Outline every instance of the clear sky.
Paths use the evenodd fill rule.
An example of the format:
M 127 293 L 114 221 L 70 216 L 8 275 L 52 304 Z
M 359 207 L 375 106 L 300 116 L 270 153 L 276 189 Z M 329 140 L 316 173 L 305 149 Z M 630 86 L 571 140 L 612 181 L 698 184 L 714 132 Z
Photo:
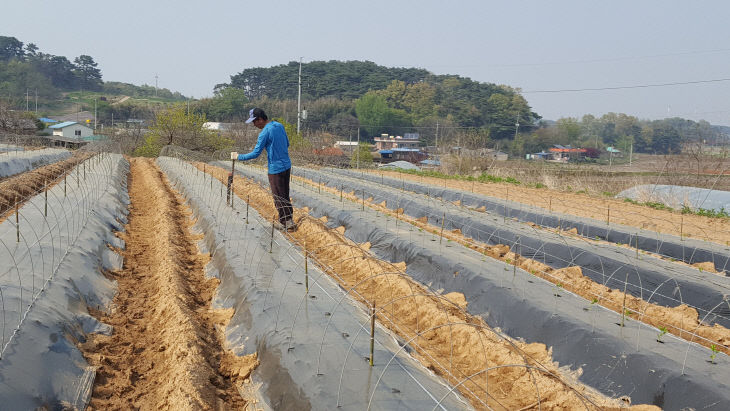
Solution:
M 579 0 L 468 1 L 396 0 L 349 1 L 345 0 L 274 1 L 213 0 L 205 1 L 177 0 L 120 1 L 88 0 L 45 1 L 37 0 L 3 0 L 0 9 L 0 34 L 36 44 L 42 52 L 73 58 L 81 54 L 91 55 L 99 64 L 104 80 L 154 85 L 157 73 L 159 86 L 197 98 L 212 95 L 213 85 L 230 81 L 230 76 L 250 67 L 267 67 L 298 60 L 368 60 L 384 66 L 417 67 L 439 74 L 457 74 L 477 81 L 504 84 L 522 89 L 532 108 L 546 119 L 621 112 L 648 119 L 676 116 L 730 126 L 730 81 L 644 88 L 575 92 L 537 93 L 533 91 L 620 87 L 724 79 L 730 79 L 730 1 L 624 0 L 601 1 Z

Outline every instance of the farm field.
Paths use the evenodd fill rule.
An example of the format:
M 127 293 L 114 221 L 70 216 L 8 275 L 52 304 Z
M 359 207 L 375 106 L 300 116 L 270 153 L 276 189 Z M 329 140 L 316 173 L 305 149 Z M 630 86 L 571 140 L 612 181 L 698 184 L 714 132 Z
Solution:
M 299 230 L 289 233 L 275 230 L 271 221 L 275 213 L 264 169 L 237 163 L 229 192 L 230 162 L 200 162 L 172 150 L 167 156 L 148 160 L 92 151 L 38 175 L 39 169 L 14 176 L 12 187 L 23 199 L 2 213 L 0 291 L 4 309 L 0 376 L 24 376 L 0 387 L 0 395 L 16 407 L 205 409 L 598 409 L 721 408 L 728 400 L 730 325 L 728 249 L 719 234 L 692 230 L 695 225 L 711 226 L 711 221 L 684 215 L 679 234 L 638 224 L 641 206 L 612 202 L 608 225 L 601 215 L 583 215 L 566 206 L 586 196 L 549 200 L 547 211 L 528 188 L 521 193 L 511 186 L 436 180 L 407 175 L 301 167 L 294 167 L 291 195 Z M 58 371 L 43 374 L 50 363 Z
M 514 202 L 525 207 L 533 207 L 547 213 L 560 213 L 573 216 L 585 217 L 602 221 L 608 226 L 612 224 L 623 225 L 675 236 L 698 239 L 725 245 L 730 244 L 730 231 L 726 219 L 689 214 L 685 215 L 668 210 L 655 209 L 645 206 L 628 203 L 620 199 L 592 196 L 586 194 L 519 186 L 507 183 L 473 183 L 468 181 L 448 180 L 437 178 L 411 175 L 394 171 L 378 171 L 365 171 L 378 178 L 382 175 L 397 179 L 439 187 L 447 187 L 464 192 L 469 192 Z

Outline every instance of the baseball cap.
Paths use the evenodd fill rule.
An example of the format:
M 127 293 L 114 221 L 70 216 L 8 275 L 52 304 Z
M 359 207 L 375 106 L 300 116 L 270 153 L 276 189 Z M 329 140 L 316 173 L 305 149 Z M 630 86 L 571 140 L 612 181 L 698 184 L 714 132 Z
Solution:
M 259 108 L 254 108 L 249 111 L 249 118 L 244 122 L 247 123 L 251 123 L 255 120 L 261 117 L 262 117 L 266 116 L 263 110 Z

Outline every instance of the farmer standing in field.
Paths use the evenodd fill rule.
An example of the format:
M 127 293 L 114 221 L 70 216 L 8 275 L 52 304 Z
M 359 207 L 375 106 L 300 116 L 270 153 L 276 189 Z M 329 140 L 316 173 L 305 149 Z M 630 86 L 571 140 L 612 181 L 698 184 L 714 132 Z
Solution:
M 268 177 L 272 194 L 279 219 L 275 225 L 279 230 L 295 231 L 297 227 L 293 220 L 293 210 L 289 195 L 289 185 L 291 169 L 291 162 L 288 152 L 289 141 L 283 125 L 273 120 L 269 120 L 265 112 L 259 108 L 250 109 L 247 124 L 251 123 L 262 131 L 259 133 L 257 143 L 252 152 L 245 154 L 240 154 L 236 152 L 231 152 L 231 159 L 243 161 L 254 159 L 258 157 L 263 149 L 267 150 L 268 170 Z

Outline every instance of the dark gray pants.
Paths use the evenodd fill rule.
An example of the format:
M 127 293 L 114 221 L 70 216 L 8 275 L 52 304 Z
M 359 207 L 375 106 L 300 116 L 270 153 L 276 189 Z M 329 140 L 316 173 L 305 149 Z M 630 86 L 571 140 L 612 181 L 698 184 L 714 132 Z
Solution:
M 275 174 L 268 174 L 269 181 L 275 206 L 278 213 L 280 223 L 284 224 L 287 219 L 292 219 L 293 211 L 289 193 L 289 188 L 291 168 L 283 172 Z

